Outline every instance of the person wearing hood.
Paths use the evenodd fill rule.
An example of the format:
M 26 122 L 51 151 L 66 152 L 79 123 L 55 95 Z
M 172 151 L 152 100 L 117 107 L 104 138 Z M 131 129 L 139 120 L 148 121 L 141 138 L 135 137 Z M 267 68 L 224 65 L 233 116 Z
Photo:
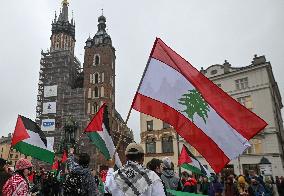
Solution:
M 165 187 L 165 189 L 169 189 L 178 191 L 182 191 L 183 187 L 179 177 L 178 177 L 174 171 L 174 166 L 170 158 L 168 157 L 166 157 L 162 159 L 162 160 L 164 167 L 162 173 L 161 178 L 164 183 Z
M 78 163 L 75 162 L 74 153 L 74 149 L 70 147 L 70 153 L 67 160 L 67 165 L 69 169 L 69 176 L 71 179 L 71 176 L 74 177 L 71 181 L 73 181 L 74 183 L 75 176 L 78 180 L 79 181 L 75 180 L 77 182 L 75 186 L 77 186 L 75 191 L 77 191 L 76 195 L 83 196 L 95 196 L 99 195 L 99 192 L 96 185 L 95 179 L 92 174 L 90 169 L 87 167 L 89 167 L 90 157 L 87 153 L 80 153 Z M 64 190 L 65 194 L 67 191 L 67 196 L 69 191 L 73 192 L 69 189 L 73 189 L 68 181 L 68 177 L 67 177 L 66 181 L 67 187 L 69 183 L 69 187 L 65 188 L 70 190 Z

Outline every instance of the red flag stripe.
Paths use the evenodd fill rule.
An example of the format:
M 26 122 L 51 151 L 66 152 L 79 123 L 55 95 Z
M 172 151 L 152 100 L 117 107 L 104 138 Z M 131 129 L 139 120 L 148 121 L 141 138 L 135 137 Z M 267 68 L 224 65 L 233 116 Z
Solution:
M 99 131 L 103 131 L 102 125 L 103 123 L 103 117 L 105 105 L 105 102 L 100 108 L 99 110 L 93 118 L 88 125 L 85 130 L 85 132 L 92 132 Z
M 183 145 L 180 155 L 178 159 L 178 165 L 180 166 L 185 163 L 191 163 L 192 161 L 187 152 L 187 150 L 186 150 L 184 145 Z
M 199 153 L 205 157 L 212 168 L 216 173 L 220 172 L 225 165 L 231 160 L 227 157 L 224 153 L 216 144 L 216 143 L 201 130 L 197 127 L 189 120 L 177 111 L 167 105 L 138 93 L 134 96 L 136 97 L 133 103 L 133 108 L 138 111 L 155 117 L 170 124 L 175 128 L 179 135 L 180 135 L 194 147 L 199 149 Z
M 170 66 L 181 73 L 188 81 L 194 85 L 197 90 L 201 93 L 203 97 L 218 114 L 224 118 L 227 123 L 236 130 L 244 137 L 249 140 L 250 139 L 267 126 L 267 123 L 255 114 L 240 104 L 235 100 L 218 87 L 195 68 L 188 62 L 166 45 L 161 39 L 157 38 L 155 42 L 154 47 L 151 53 L 151 57 L 161 61 Z
M 26 129 L 22 120 L 21 116 L 19 115 L 17 119 L 16 125 L 13 135 L 11 143 L 11 146 L 13 146 L 17 144 L 19 142 L 25 139 L 30 138 L 30 137 Z

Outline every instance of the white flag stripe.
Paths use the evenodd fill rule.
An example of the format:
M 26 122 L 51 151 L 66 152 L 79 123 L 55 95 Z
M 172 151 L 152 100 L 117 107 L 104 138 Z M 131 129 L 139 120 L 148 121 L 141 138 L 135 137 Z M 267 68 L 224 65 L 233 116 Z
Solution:
M 138 92 L 146 96 L 164 103 L 173 108 L 177 111 L 181 112 L 185 117 L 191 121 L 186 113 L 182 112 L 185 108 L 184 106 L 178 103 L 178 99 L 182 98 L 182 95 L 186 93 L 190 90 L 195 89 L 193 85 L 187 80 L 180 73 L 169 66 L 155 59 L 151 59 L 145 75 L 141 86 Z M 208 114 L 208 118 L 206 119 L 206 123 L 204 123 L 203 119 L 195 114 L 193 120 L 195 125 L 203 131 L 208 137 L 212 139 L 225 154 L 229 159 L 234 159 L 240 155 L 246 148 L 250 146 L 249 142 L 226 122 L 223 118 L 219 116 L 215 110 L 210 106 L 210 111 L 206 114 Z M 159 73 L 159 77 L 157 77 L 157 73 Z M 176 92 L 174 93 L 168 93 L 170 92 Z
M 103 131 L 99 131 L 97 132 L 100 136 L 105 142 L 107 148 L 111 157 L 112 158 L 114 154 L 115 150 L 115 147 L 113 141 L 106 128 L 104 124 L 104 122 L 102 125 Z M 117 166 L 120 167 L 122 166 L 122 164 L 117 153 L 116 153 L 115 157 L 115 161 Z
M 24 142 L 34 146 L 36 146 L 40 148 L 48 150 L 52 152 L 55 152 L 53 151 L 54 137 L 47 137 L 47 148 L 45 145 L 38 134 L 32 131 L 28 130 L 27 131 L 29 135 L 31 137 L 24 140 L 22 141 Z

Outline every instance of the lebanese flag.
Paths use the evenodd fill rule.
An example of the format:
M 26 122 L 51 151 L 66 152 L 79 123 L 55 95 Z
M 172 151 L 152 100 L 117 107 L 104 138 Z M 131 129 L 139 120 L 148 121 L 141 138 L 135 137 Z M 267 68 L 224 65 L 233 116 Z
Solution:
M 189 150 L 184 144 L 183 147 L 181 151 L 180 155 L 178 159 L 178 165 L 183 168 L 193 172 L 194 173 L 195 173 L 209 177 L 210 177 L 210 173 L 198 160 Z
M 112 159 L 115 151 L 115 147 L 112 139 L 110 135 L 110 128 L 109 123 L 108 112 L 106 104 L 104 103 L 88 125 L 85 130 L 86 135 L 87 134 L 89 138 L 92 142 L 104 156 L 106 160 L 108 160 Z M 119 157 L 117 153 L 115 155 L 115 163 L 118 168 L 122 167 L 122 164 Z
M 154 44 L 151 54 L 138 89 L 133 100 L 132 107 L 136 110 L 159 119 L 173 126 L 179 135 L 181 136 L 197 150 L 207 161 L 216 173 L 220 172 L 225 165 L 243 153 L 250 145 L 248 141 L 265 127 L 267 123 L 252 112 L 240 104 L 218 87 L 195 68 L 188 62 L 166 45 L 161 39 L 157 38 Z
M 54 153 L 53 149 L 54 139 L 53 137 L 46 137 L 44 133 L 35 122 L 23 116 L 19 115 L 17 121 L 15 129 L 13 135 L 11 143 L 11 147 L 26 155 L 40 160 L 48 163 L 52 164 L 54 159 Z

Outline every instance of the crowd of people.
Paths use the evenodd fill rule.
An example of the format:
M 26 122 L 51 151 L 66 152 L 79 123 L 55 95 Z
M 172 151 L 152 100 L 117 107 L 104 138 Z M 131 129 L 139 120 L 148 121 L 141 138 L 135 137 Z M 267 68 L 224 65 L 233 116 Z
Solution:
M 115 160 L 110 160 L 107 166 L 97 173 L 89 168 L 90 156 L 85 153 L 81 153 L 78 157 L 78 161 L 75 162 L 74 149 L 70 148 L 65 170 L 59 169 L 55 171 L 46 171 L 42 168 L 38 171 L 33 171 L 33 165 L 26 159 L 21 159 L 17 161 L 14 173 L 9 169 L 7 161 L 1 158 L 0 161 L 0 196 L 26 196 L 30 195 L 37 196 L 85 196 L 108 195 L 118 196 L 129 195 L 154 196 L 173 195 L 173 191 L 179 191 L 214 196 L 284 196 L 284 179 L 282 176 L 273 180 L 273 177 L 264 177 L 258 175 L 253 170 L 246 174 L 237 176 L 233 174 L 225 176 L 220 176 L 213 174 L 209 177 L 195 175 L 183 170 L 180 176 L 174 171 L 174 166 L 170 158 L 166 157 L 160 160 L 155 158 L 148 162 L 145 167 L 143 166 L 144 158 L 144 153 L 143 148 L 138 144 L 132 143 L 127 146 L 125 153 L 127 161 L 123 167 L 115 170 Z

